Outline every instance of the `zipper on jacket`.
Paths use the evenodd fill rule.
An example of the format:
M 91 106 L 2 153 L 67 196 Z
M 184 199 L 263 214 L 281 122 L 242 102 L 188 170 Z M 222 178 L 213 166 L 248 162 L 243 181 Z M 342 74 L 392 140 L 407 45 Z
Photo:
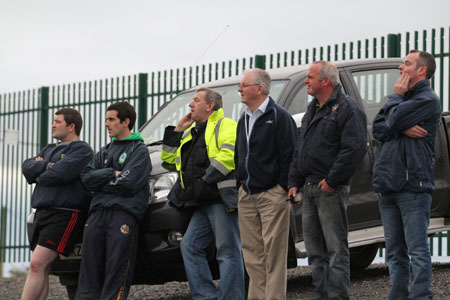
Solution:
M 247 151 L 245 161 L 245 168 L 247 173 L 247 177 L 245 185 L 246 185 L 249 195 L 250 193 L 249 184 L 250 178 L 249 167 L 248 169 L 249 155 L 250 151 L 249 140 L 250 136 L 247 140 Z
M 409 179 L 408 169 L 406 169 L 406 181 L 410 180 Z

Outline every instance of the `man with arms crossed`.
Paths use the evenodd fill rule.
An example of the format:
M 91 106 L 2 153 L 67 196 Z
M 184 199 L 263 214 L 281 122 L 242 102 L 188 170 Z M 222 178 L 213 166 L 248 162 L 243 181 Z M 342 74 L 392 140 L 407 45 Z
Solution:
M 238 206 L 242 248 L 246 269 L 250 277 L 248 299 L 285 299 L 287 282 L 287 261 L 289 226 L 289 211 L 290 207 L 287 201 L 287 179 L 289 168 L 297 137 L 297 130 L 295 122 L 287 111 L 275 103 L 273 99 L 269 96 L 271 81 L 269 74 L 265 71 L 260 69 L 253 69 L 246 71 L 238 88 L 242 102 L 248 106 L 239 120 L 237 130 L 235 158 L 237 162 L 237 183 L 239 187 L 239 199 Z
M 383 224 L 392 288 L 389 295 L 389 300 L 418 299 L 432 299 L 431 283 L 432 267 L 427 234 L 430 214 L 430 209 L 434 187 L 434 143 L 441 113 L 439 97 L 431 90 L 430 81 L 436 68 L 435 60 L 430 53 L 414 50 L 406 58 L 400 68 L 400 77 L 394 86 L 394 93 L 376 116 L 373 123 L 373 136 L 382 143 L 377 153 L 373 173 L 373 184 L 375 191 L 381 193 L 379 208 Z M 412 273 L 411 287 L 408 292 L 410 269 Z
M 312 64 L 309 68 L 305 82 L 307 86 L 307 93 L 315 97 L 308 107 L 307 111 L 302 119 L 300 136 L 292 162 L 289 174 L 289 196 L 295 197 L 299 189 L 303 187 L 302 223 L 304 242 L 313 279 L 313 288 L 312 299 L 349 299 L 350 261 L 347 236 L 348 236 L 347 205 L 350 187 L 349 182 L 359 164 L 366 154 L 367 127 L 365 114 L 356 100 L 344 94 L 338 80 L 339 76 L 338 71 L 331 62 L 320 61 Z
M 95 299 L 127 299 L 133 275 L 137 250 L 139 223 L 144 217 L 149 199 L 149 185 L 148 181 L 152 167 L 148 151 L 140 134 L 131 132 L 136 120 L 136 113 L 133 106 L 126 102 L 117 102 L 112 104 L 107 108 L 106 119 L 106 126 L 112 142 L 101 148 L 89 165 L 82 171 L 81 178 L 86 188 L 92 192 L 89 216 L 85 225 L 82 248 L 82 258 L 76 299 L 84 300 Z
M 212 89 L 202 88 L 197 90 L 189 105 L 191 112 L 182 118 L 176 127 L 168 126 L 165 131 L 163 144 L 162 159 L 169 164 L 175 164 L 180 176 L 168 197 L 172 204 L 180 208 L 195 208 L 187 230 L 181 242 L 181 249 L 191 292 L 193 299 L 226 299 L 241 300 L 245 299 L 244 284 L 244 272 L 239 233 L 237 206 L 237 193 L 234 169 L 234 153 L 236 133 L 236 122 L 228 118 L 224 118 L 221 95 Z M 220 276 L 220 289 L 216 288 L 209 268 L 205 250 L 214 239 L 217 251 L 216 257 L 219 264 Z
M 67 256 L 73 248 L 82 229 L 85 221 L 89 204 L 89 193 L 83 189 L 80 179 L 80 173 L 92 158 L 93 154 L 92 148 L 85 142 L 79 140 L 82 124 L 82 118 L 79 112 L 70 108 L 63 108 L 56 111 L 52 128 L 52 137 L 60 141 L 55 144 L 50 144 L 41 150 L 37 156 L 25 160 L 22 166 L 22 172 L 29 184 L 37 183 L 32 195 L 32 207 L 36 209 L 33 225 L 33 231 L 30 248 L 33 252 L 28 275 L 22 294 L 22 300 L 46 299 L 49 287 L 48 276 L 52 262 L 56 259 L 59 252 Z

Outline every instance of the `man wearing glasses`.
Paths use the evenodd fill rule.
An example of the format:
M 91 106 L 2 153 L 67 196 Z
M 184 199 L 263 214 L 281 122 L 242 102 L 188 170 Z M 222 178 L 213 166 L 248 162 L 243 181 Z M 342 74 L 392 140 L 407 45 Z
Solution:
M 238 88 L 242 103 L 247 105 L 246 111 L 239 120 L 237 130 L 235 158 L 237 169 L 237 184 L 239 188 L 239 200 L 238 205 L 242 250 L 246 268 L 250 278 L 248 295 L 248 299 L 286 299 L 286 281 L 289 223 L 289 204 L 287 200 L 287 180 L 289 168 L 297 137 L 297 129 L 294 121 L 288 112 L 274 102 L 269 96 L 271 80 L 269 75 L 266 71 L 259 69 L 251 69 L 246 72 Z

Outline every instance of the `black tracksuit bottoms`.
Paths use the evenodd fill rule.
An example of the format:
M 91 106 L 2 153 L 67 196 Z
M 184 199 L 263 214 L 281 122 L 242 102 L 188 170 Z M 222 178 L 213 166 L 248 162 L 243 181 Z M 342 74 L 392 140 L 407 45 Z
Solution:
M 84 300 L 111 299 L 126 299 L 128 295 L 134 271 L 137 250 L 138 236 L 138 225 L 137 221 L 133 215 L 119 208 L 105 208 L 91 212 L 88 218 L 84 229 L 82 249 L 82 258 L 77 291 L 76 295 L 76 299 Z

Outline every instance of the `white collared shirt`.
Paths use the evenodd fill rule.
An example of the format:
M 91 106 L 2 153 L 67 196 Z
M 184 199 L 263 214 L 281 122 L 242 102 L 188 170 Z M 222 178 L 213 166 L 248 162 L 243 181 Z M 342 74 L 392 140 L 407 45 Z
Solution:
M 248 141 L 254 125 L 256 121 L 265 111 L 269 102 L 269 97 L 266 97 L 266 98 L 260 106 L 253 112 L 247 107 L 245 110 L 245 115 L 246 113 L 245 120 L 245 126 L 246 130 L 247 140 Z

